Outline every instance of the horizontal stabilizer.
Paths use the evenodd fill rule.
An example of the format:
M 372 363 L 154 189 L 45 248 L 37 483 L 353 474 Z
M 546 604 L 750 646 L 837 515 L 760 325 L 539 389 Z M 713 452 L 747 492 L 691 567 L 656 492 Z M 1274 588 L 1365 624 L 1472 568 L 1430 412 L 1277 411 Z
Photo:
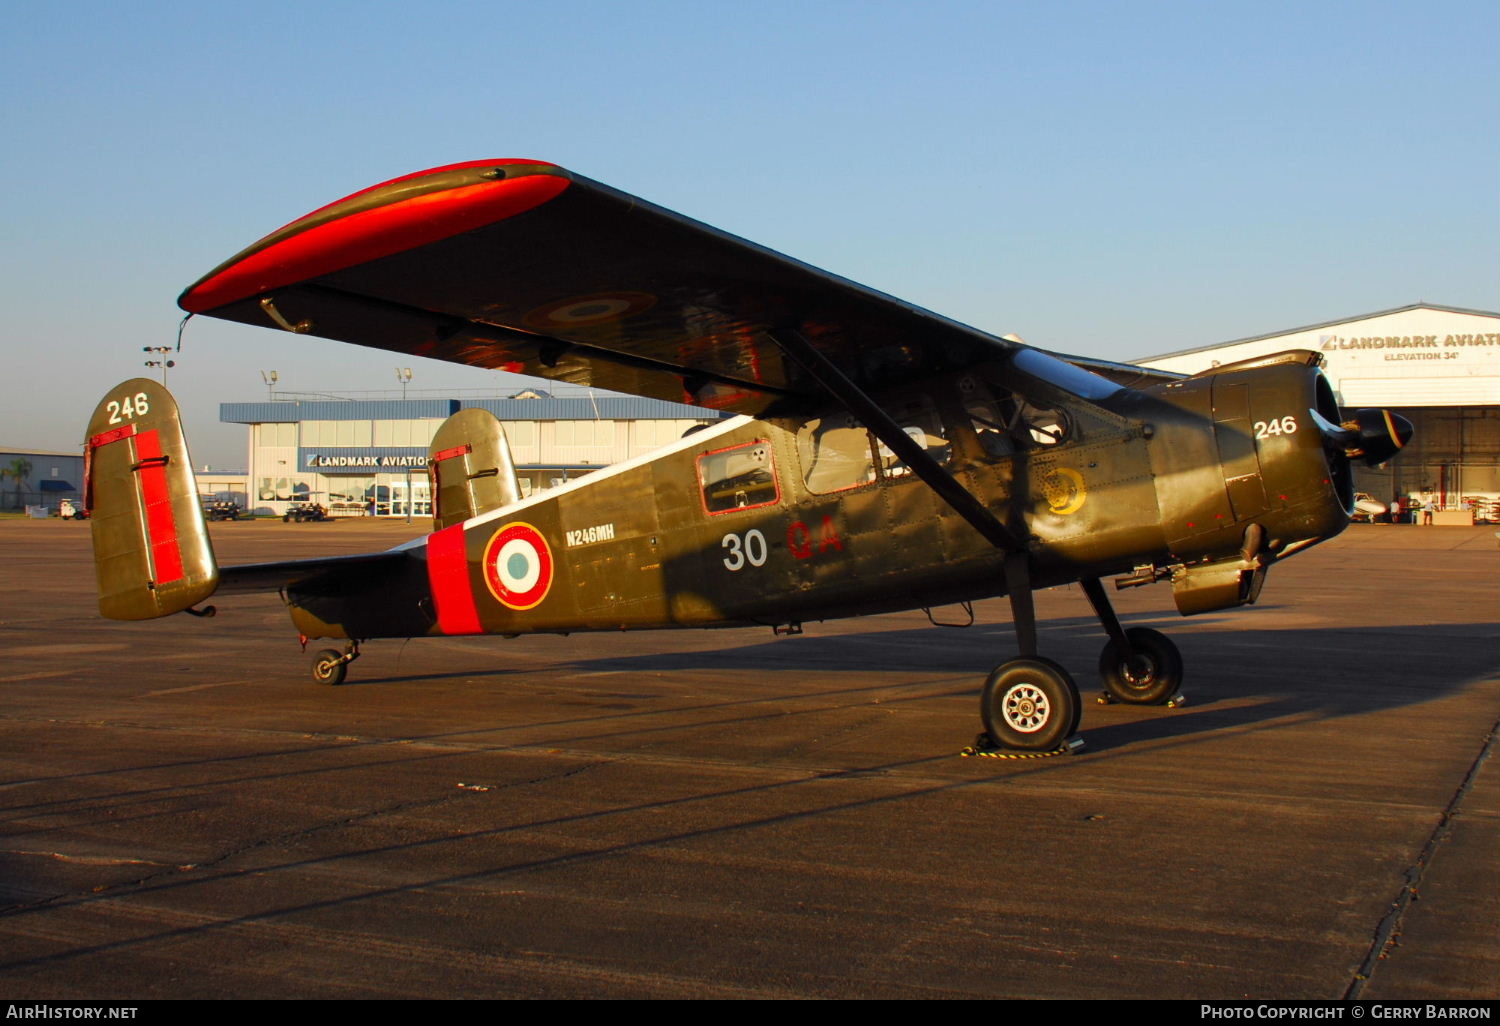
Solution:
M 280 590 L 294 584 L 344 570 L 362 570 L 383 564 L 393 566 L 410 558 L 406 551 L 398 549 L 376 553 L 316 558 L 277 562 L 241 565 L 221 568 L 218 594 L 236 594 Z
M 100 612 L 111 619 L 133 620 L 155 618 L 188 609 L 213 593 L 219 580 L 176 403 L 163 384 L 138 377 L 112 389 L 95 409 L 86 433 L 85 503 L 90 511 Z

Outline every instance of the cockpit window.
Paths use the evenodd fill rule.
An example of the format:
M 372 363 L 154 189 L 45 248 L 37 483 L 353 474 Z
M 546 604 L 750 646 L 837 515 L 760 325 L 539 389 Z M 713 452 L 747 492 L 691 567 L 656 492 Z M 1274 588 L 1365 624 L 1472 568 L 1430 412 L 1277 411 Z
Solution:
M 970 375 L 959 379 L 959 391 L 970 426 L 986 456 L 999 457 L 1013 454 L 1015 447 L 1010 432 L 1014 419 L 1014 402 L 1003 394 L 997 396 L 991 386 Z
M 1055 445 L 1068 438 L 1071 430 L 1069 418 L 1063 410 L 1027 400 L 996 385 L 971 377 L 966 377 L 959 380 L 959 389 L 970 424 L 985 454 L 992 457 L 1011 455 L 1019 448 Z
M 1047 446 L 1054 445 L 1064 440 L 1068 434 L 1068 421 L 1065 413 L 1061 410 L 1039 407 L 1023 400 L 1019 405 L 1018 432 L 1023 432 L 1026 439 L 1039 446 Z

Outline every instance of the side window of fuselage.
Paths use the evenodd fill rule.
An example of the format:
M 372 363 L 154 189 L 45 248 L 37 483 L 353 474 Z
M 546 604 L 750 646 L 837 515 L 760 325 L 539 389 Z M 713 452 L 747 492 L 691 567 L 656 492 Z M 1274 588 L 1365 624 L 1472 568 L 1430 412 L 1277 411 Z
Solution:
M 918 443 L 940 465 L 946 466 L 951 458 L 951 447 L 942 421 L 935 406 L 926 396 L 917 396 L 897 403 L 888 410 L 892 417 L 908 436 Z M 882 474 L 889 478 L 900 477 L 910 473 L 910 469 L 884 444 L 878 444 L 878 459 Z
M 805 422 L 798 431 L 797 440 L 804 484 L 811 494 L 827 494 L 854 489 L 878 481 L 904 478 L 911 474 L 910 468 L 848 412 L 837 410 Z M 887 412 L 908 437 L 924 448 L 939 465 L 947 466 L 951 459 L 951 447 L 943 421 L 933 403 L 925 396 L 912 396 L 887 403 Z
M 765 438 L 700 455 L 696 461 L 704 508 L 710 515 L 771 505 L 779 500 L 779 492 L 770 443 Z
M 855 488 L 874 481 L 876 476 L 874 454 L 869 433 L 853 416 L 843 411 L 834 412 L 805 422 L 798 431 L 797 440 L 805 485 L 812 494 L 826 494 Z

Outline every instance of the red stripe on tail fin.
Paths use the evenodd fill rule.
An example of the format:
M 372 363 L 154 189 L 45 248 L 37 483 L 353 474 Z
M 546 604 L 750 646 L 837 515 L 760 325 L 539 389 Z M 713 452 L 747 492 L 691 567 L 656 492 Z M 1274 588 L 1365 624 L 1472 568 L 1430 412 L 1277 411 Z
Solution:
M 158 586 L 178 580 L 185 576 L 166 473 L 166 459 L 163 455 L 158 433 L 155 429 L 136 434 L 136 471 L 141 477 L 141 495 L 146 521 L 154 585 Z

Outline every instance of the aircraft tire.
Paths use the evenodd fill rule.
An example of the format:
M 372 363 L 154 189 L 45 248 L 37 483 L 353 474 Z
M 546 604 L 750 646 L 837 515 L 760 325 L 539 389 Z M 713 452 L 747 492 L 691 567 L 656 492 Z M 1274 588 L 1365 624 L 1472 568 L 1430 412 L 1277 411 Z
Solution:
M 320 684 L 335 686 L 341 684 L 346 677 L 348 662 L 337 649 L 323 649 L 316 654 L 312 663 L 312 673 L 314 681 Z
M 1035 657 L 1014 659 L 998 666 L 986 680 L 981 697 L 983 722 L 991 741 L 997 746 L 1028 751 L 1050 751 L 1056 749 L 1077 730 L 1081 712 L 1081 703 L 1077 688 L 1067 671 L 1051 660 Z
M 1148 628 L 1133 628 L 1126 631 L 1126 636 L 1135 652 L 1150 664 L 1147 672 L 1132 671 L 1116 644 L 1112 641 L 1107 643 L 1100 655 L 1099 672 L 1106 690 L 1111 697 L 1125 704 L 1164 705 L 1180 691 L 1184 670 L 1183 660 L 1175 644 L 1161 632 Z

